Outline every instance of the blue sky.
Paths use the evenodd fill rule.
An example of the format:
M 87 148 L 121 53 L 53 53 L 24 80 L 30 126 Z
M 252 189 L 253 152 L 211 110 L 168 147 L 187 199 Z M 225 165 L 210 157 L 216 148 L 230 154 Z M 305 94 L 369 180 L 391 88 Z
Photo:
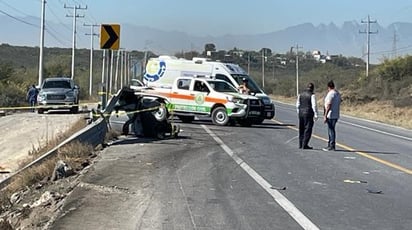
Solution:
M 295 25 L 308 22 L 317 25 L 323 23 L 328 25 L 331 21 L 340 27 L 344 21 L 355 21 L 359 22 L 369 15 L 381 25 L 386 26 L 394 22 L 412 22 L 412 0 L 384 1 L 376 0 L 253 0 L 135 0 L 47 0 L 46 16 L 47 20 L 70 24 L 71 20 L 65 16 L 73 12 L 63 7 L 64 3 L 70 6 L 79 5 L 88 7 L 88 9 L 77 12 L 86 16 L 79 23 L 127 23 L 146 26 L 164 30 L 178 30 L 194 35 L 254 34 L 277 31 Z M 33 16 L 40 17 L 41 0 L 0 0 L 0 10 L 14 16 L 22 17 L 27 16 Z

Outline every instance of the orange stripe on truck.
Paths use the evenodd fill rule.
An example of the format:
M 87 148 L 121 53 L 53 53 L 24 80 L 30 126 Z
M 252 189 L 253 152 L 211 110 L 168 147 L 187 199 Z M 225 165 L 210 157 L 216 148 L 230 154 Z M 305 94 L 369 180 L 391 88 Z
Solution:
M 195 100 L 195 95 L 188 95 L 176 93 L 164 93 L 160 92 L 157 94 L 159 94 L 165 97 L 170 98 L 176 99 L 191 100 Z M 224 104 L 228 102 L 227 99 L 223 99 L 206 96 L 205 99 L 206 102 L 210 102 Z

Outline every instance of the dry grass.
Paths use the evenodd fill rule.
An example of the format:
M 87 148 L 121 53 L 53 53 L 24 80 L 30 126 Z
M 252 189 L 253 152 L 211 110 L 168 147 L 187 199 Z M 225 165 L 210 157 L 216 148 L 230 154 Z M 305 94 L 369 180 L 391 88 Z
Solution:
M 343 101 L 341 109 L 343 114 L 361 118 L 367 119 L 397 126 L 402 127 L 408 129 L 412 129 L 412 108 L 408 107 L 402 108 L 395 107 L 392 102 L 385 101 L 381 102 L 374 101 L 369 103 L 363 104 L 349 104 Z M 296 104 L 296 98 L 292 97 L 272 96 L 274 100 L 286 103 L 292 104 Z M 318 103 L 319 112 L 321 112 L 323 107 L 323 102 L 319 96 L 317 97 Z
M 381 122 L 401 127 L 408 129 L 412 129 L 412 108 L 409 107 L 405 108 L 399 108 L 394 106 L 393 103 L 387 101 L 381 102 L 377 102 L 373 102 L 362 105 L 345 105 L 341 108 L 345 114 L 353 116 L 367 119 Z
M 0 192 L 0 213 L 2 212 L 2 208 L 5 206 L 11 205 L 9 199 L 11 195 L 25 187 L 28 187 L 41 181 L 51 177 L 57 161 L 62 160 L 64 161 L 74 169 L 81 169 L 84 162 L 88 160 L 94 151 L 92 146 L 78 142 L 74 142 L 66 145 L 59 149 L 57 156 L 51 158 L 45 161 L 41 164 L 30 168 L 13 178 L 9 185 Z M 83 120 L 79 120 L 67 131 L 49 142 L 44 146 L 32 150 L 27 158 L 19 163 L 19 167 L 24 167 L 40 156 L 51 150 L 58 144 L 86 126 L 86 124 Z
M 86 144 L 78 142 L 74 142 L 67 145 L 58 150 L 58 159 L 62 160 L 72 167 L 72 168 L 76 170 L 80 170 L 84 167 L 81 165 L 87 161 L 94 151 L 93 146 Z

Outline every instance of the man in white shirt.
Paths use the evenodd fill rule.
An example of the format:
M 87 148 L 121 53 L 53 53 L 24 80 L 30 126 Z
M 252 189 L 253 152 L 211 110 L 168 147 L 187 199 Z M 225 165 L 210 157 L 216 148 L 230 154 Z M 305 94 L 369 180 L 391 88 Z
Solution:
M 299 118 L 299 149 L 314 149 L 308 145 L 309 141 L 311 137 L 314 123 L 314 119 L 317 120 L 318 116 L 317 106 L 316 99 L 314 92 L 314 83 L 309 83 L 306 88 L 302 93 L 298 95 L 296 106 Z
M 325 98 L 324 119 L 324 123 L 326 123 L 328 127 L 328 147 L 322 149 L 325 151 L 335 151 L 336 149 L 336 134 L 335 127 L 340 115 L 341 94 L 340 96 L 340 94 L 335 88 L 334 82 L 332 80 L 327 83 L 328 88 L 328 92 Z

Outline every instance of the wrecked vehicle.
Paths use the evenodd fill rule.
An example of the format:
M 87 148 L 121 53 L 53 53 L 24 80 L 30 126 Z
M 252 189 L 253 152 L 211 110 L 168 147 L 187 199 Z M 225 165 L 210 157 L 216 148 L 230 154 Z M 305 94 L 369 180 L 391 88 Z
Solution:
M 170 137 L 177 137 L 180 130 L 180 126 L 170 123 L 169 116 L 167 109 L 166 110 L 167 99 L 160 96 L 136 92 L 128 87 L 124 87 L 114 96 L 110 100 L 105 110 L 101 112 L 101 116 L 103 116 L 107 119 L 109 124 L 115 123 L 119 123 L 123 124 L 121 130 L 123 135 L 128 135 L 130 131 L 134 133 L 135 136 L 162 139 L 166 138 L 169 134 Z M 123 120 L 117 119 L 121 113 L 125 115 Z

